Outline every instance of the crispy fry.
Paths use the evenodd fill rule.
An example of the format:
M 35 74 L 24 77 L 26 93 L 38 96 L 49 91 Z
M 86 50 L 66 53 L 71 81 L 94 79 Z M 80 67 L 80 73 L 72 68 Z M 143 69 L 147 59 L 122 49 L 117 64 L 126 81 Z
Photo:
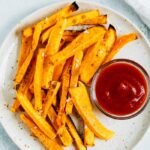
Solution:
M 84 33 L 82 33 L 73 40 L 69 45 L 59 52 L 52 56 L 51 55 L 51 59 L 52 63 L 57 64 L 63 61 L 64 61 L 70 57 L 74 55 L 80 51 L 81 51 L 87 48 L 98 41 L 99 38 L 104 35 L 105 31 L 106 30 L 102 27 L 94 27 L 92 28 L 91 28 L 87 30 L 88 34 Z
M 48 137 L 36 126 L 32 120 L 28 118 L 23 114 L 21 114 L 20 117 L 23 122 L 29 127 L 31 131 L 34 135 L 35 136 L 39 139 L 40 142 L 44 145 L 46 149 L 51 150 L 62 150 L 64 149 L 60 146 L 62 145 L 59 145 L 55 139 L 52 140 Z
M 120 49 L 128 43 L 132 41 L 137 39 L 137 34 L 136 33 L 132 33 L 130 34 L 124 35 L 117 39 L 111 51 L 107 56 L 103 63 L 103 64 L 109 61 L 118 53 Z
M 27 94 L 29 92 L 28 89 L 29 91 L 29 86 L 33 80 L 35 69 L 35 63 L 34 59 L 31 63 L 31 64 L 28 69 L 28 72 L 22 81 L 20 85 L 18 90 L 17 91 L 24 93 L 26 96 Z M 13 104 L 11 108 L 12 113 L 13 112 L 16 112 L 20 105 L 19 101 L 17 99 L 17 97 Z
M 43 118 L 47 118 L 46 117 L 48 113 L 49 109 L 50 108 L 57 93 L 60 87 L 60 82 L 53 81 L 50 86 L 50 88 L 47 95 L 46 100 L 47 98 L 46 102 L 43 107 L 43 113 L 42 114 Z
M 56 23 L 58 18 L 60 18 L 65 17 L 63 18 L 68 17 L 75 11 L 78 10 L 78 4 L 77 6 L 76 2 L 74 2 L 71 4 L 66 6 L 60 10 L 49 17 L 41 21 L 40 23 L 42 26 L 42 30 L 44 30 L 53 25 Z
M 21 45 L 18 58 L 18 71 L 27 57 L 29 53 L 31 47 L 32 37 L 27 38 L 27 37 L 22 36 Z
M 67 20 L 65 19 L 60 19 L 60 21 L 58 21 L 51 32 L 51 33 L 49 37 L 48 43 L 46 47 L 46 55 L 54 55 L 59 49 L 60 42 L 65 28 L 67 23 Z
M 78 51 L 80 52 L 76 53 L 73 59 L 72 69 L 71 70 L 71 74 L 70 87 L 76 87 L 78 82 L 79 72 L 80 67 L 83 56 L 83 51 Z
M 72 144 L 73 141 L 71 136 L 68 131 L 66 127 L 64 127 L 64 129 L 61 135 L 59 135 L 59 137 L 61 140 L 64 146 L 68 146 Z M 57 132 L 58 128 L 55 123 L 55 121 L 57 117 L 57 115 L 53 107 L 50 107 L 48 114 L 48 116 L 53 126 L 56 130 Z
M 94 19 L 94 17 L 90 19 L 88 19 L 82 22 L 82 24 L 93 25 L 97 25 L 106 24 L 107 22 L 107 15 L 103 15 L 96 17 Z
M 16 85 L 20 83 L 22 80 L 27 70 L 33 56 L 34 52 L 32 51 L 30 51 L 30 52 L 26 59 L 18 71 L 16 75 L 15 85 L 16 83 Z
M 73 59 L 73 62 L 71 72 L 70 87 L 76 87 L 78 82 L 79 74 L 80 65 L 83 57 L 83 51 L 78 51 L 80 52 L 76 53 Z M 71 99 L 69 99 L 71 100 L 67 102 L 66 107 L 66 112 L 67 114 L 71 114 L 72 113 L 73 103 Z
M 107 140 L 113 137 L 114 136 L 114 132 L 111 131 L 107 129 L 101 124 L 92 111 L 89 110 L 89 105 L 87 105 L 87 102 L 90 103 L 90 100 L 86 93 L 84 93 L 84 91 L 82 87 L 77 87 L 75 88 L 70 88 L 69 91 L 72 97 L 72 99 L 73 103 L 77 110 L 80 115 L 84 121 L 85 123 L 94 134 L 98 137 L 102 139 Z M 82 97 L 84 96 L 86 97 L 86 101 L 85 103 L 85 99 Z
M 66 123 L 69 129 L 70 133 L 75 141 L 76 145 L 79 150 L 86 150 L 86 147 L 84 146 L 82 141 L 80 137 L 77 132 L 75 127 L 69 118 L 66 116 Z
M 44 65 L 43 71 L 42 84 L 42 88 L 48 89 L 49 87 L 50 81 L 52 81 L 54 69 L 55 66 L 51 63 L 50 58 L 46 58 L 44 62 L 44 63 L 43 67 Z M 47 57 L 49 57 L 48 55 Z
M 94 137 L 95 137 L 93 132 L 88 128 L 86 124 L 84 124 L 84 144 L 89 146 L 93 146 L 94 144 Z M 88 94 L 86 87 L 83 83 L 79 81 L 78 83 L 80 88 L 81 86 L 82 90 L 83 94 L 84 92 L 84 97 L 81 98 L 84 99 L 84 105 L 86 106 L 87 110 L 92 112 L 92 105 L 88 97 L 89 97 Z
M 36 24 L 36 25 L 34 29 L 33 37 L 32 46 L 32 51 L 36 50 L 39 40 L 42 30 L 42 27 L 40 23 Z
M 62 73 L 62 77 L 61 81 L 62 79 L 61 93 L 60 98 L 60 102 L 58 114 L 56 121 L 57 124 L 60 129 L 61 129 L 61 127 L 65 124 L 65 120 L 62 119 L 65 112 L 65 109 L 67 97 L 69 87 L 70 77 L 70 73 L 72 61 L 72 58 L 71 58 L 67 60 Z
M 50 139 L 54 139 L 56 136 L 56 135 L 53 129 L 50 125 L 51 124 L 48 124 L 44 118 L 40 116 L 40 114 L 35 110 L 34 109 L 32 105 L 29 101 L 27 97 L 20 92 L 18 92 L 17 95 L 18 101 L 19 101 L 21 105 L 29 116 L 32 118 L 35 123 L 45 135 L 47 135 Z
M 72 61 L 71 57 L 70 59 L 67 60 L 65 65 L 64 68 L 62 75 L 62 84 L 61 91 L 60 104 L 60 108 L 59 112 L 64 112 L 65 107 L 66 103 L 67 96 L 70 80 L 70 73 Z
M 81 65 L 80 76 L 81 81 L 82 81 L 87 84 L 90 81 L 94 74 L 102 63 L 104 59 L 111 49 L 116 39 L 116 31 L 113 26 L 109 26 L 109 28 L 104 37 L 104 39 L 103 41 L 99 38 L 100 39 L 98 43 L 94 46 L 89 49 L 86 54 Z
M 33 31 L 32 27 L 28 27 L 24 29 L 23 32 L 23 36 L 28 37 L 32 36 L 33 35 Z
M 60 10 L 56 13 L 55 13 L 49 17 L 41 21 L 40 24 L 42 25 L 43 29 L 44 30 L 48 28 L 49 28 L 48 30 L 46 30 L 43 34 L 41 38 L 43 44 L 46 40 L 47 40 L 53 28 L 53 26 L 52 28 L 51 26 L 55 25 L 56 21 L 57 23 L 58 18 L 62 18 L 69 17 L 74 11 L 78 10 L 78 4 L 77 6 L 76 2 L 72 3 L 72 4 L 65 7 Z M 50 29 L 49 26 L 50 28 L 51 27 Z
M 53 78 L 54 81 L 58 81 L 62 73 L 64 66 L 66 62 L 64 61 L 65 62 L 61 62 L 61 63 L 56 65 L 54 69 Z
M 90 11 L 81 13 L 73 16 L 69 18 L 68 19 L 67 23 L 67 27 L 80 24 L 83 24 L 84 21 L 97 17 L 101 14 L 100 13 L 98 10 L 92 10 Z
M 34 77 L 34 83 L 33 81 L 34 87 L 34 93 L 35 101 L 34 108 L 37 110 L 41 110 L 42 108 L 42 101 L 41 88 L 41 84 L 43 69 L 43 64 L 44 58 L 45 52 L 44 54 L 45 50 L 46 49 L 41 49 L 43 48 L 39 49 L 37 56 L 36 65 L 36 67 Z

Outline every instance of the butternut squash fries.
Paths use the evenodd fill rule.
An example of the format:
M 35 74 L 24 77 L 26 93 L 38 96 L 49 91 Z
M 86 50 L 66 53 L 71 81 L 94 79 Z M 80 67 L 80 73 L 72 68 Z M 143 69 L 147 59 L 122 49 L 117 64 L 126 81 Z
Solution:
M 33 121 L 28 118 L 23 114 L 21 114 L 20 117 L 23 122 L 29 127 L 34 136 L 36 136 L 39 140 L 45 147 L 46 149 L 51 150 L 63 150 L 63 149 L 59 143 L 58 144 L 57 140 L 53 139 L 54 140 L 49 139 L 49 137 L 44 134 L 34 123 Z
M 95 136 L 103 140 L 108 140 L 114 136 L 114 132 L 106 128 L 94 114 L 87 87 L 88 88 L 95 73 L 101 65 L 109 61 L 120 51 L 123 46 L 132 41 L 137 39 L 136 33 L 129 33 L 118 38 L 116 30 L 112 25 L 106 26 L 102 24 L 107 24 L 108 16 L 103 14 L 98 10 L 91 10 L 73 14 L 78 8 L 77 2 L 75 2 L 64 7 L 51 15 L 36 23 L 23 29 L 21 40 L 21 44 L 18 59 L 18 67 L 15 79 L 16 97 L 11 109 L 12 112 L 21 112 L 20 118 L 30 129 L 33 135 L 38 138 L 40 142 L 44 145 L 46 149 L 53 150 L 63 150 L 62 146 L 68 146 L 75 143 L 77 149 L 81 150 L 85 150 L 87 146 L 94 146 Z M 78 113 L 83 120 L 84 124 L 84 136 L 82 139 L 69 115 L 77 114 Z M 79 26 L 84 26 L 87 25 L 87 29 L 75 30 Z

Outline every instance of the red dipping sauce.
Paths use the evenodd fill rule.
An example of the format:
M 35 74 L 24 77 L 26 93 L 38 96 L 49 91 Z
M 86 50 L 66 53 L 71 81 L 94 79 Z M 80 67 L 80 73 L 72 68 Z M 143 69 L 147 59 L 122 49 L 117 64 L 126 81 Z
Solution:
M 95 80 L 95 94 L 97 102 L 103 112 L 115 118 L 122 116 L 125 116 L 130 118 L 130 115 L 133 115 L 143 108 L 147 101 L 148 93 L 148 81 L 147 74 L 143 68 L 141 66 L 134 62 L 127 60 L 118 61 L 113 60 L 115 61 L 110 62 L 100 69 L 100 71 L 97 75 Z

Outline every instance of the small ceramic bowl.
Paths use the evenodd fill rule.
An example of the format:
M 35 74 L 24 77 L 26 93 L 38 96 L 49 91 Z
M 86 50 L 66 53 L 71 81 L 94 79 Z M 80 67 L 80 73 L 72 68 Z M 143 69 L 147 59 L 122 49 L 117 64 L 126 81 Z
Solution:
M 92 81 L 90 89 L 90 95 L 92 100 L 96 105 L 100 111 L 101 111 L 108 116 L 115 119 L 128 119 L 133 117 L 137 115 L 143 111 L 149 100 L 149 95 L 150 83 L 150 79 L 148 74 L 144 68 L 139 64 L 131 60 L 127 59 L 116 59 L 114 60 L 113 60 L 101 66 L 97 72 L 95 74 Z M 113 64 L 115 64 L 116 63 L 126 63 L 130 65 L 131 65 L 137 69 L 141 72 L 147 84 L 147 88 L 146 86 L 147 91 L 146 98 L 145 98 L 143 103 L 138 109 L 131 113 L 123 115 L 117 115 L 109 112 L 101 106 L 99 102 L 98 101 L 96 94 L 96 84 L 98 79 L 100 75 L 103 70 L 104 69 L 109 66 Z

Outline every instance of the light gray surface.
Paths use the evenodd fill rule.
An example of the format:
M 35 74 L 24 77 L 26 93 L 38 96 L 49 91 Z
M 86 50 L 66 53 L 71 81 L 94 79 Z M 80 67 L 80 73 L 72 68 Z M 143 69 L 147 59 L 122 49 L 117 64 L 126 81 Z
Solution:
M 52 2 L 57 2 L 53 0 L 0 0 L 0 46 L 11 29 L 26 16 L 38 9 L 52 3 Z M 101 3 L 120 12 L 134 22 L 134 24 L 136 24 L 147 37 L 150 41 L 150 30 L 144 25 L 140 19 L 136 14 L 130 7 L 125 4 L 123 0 L 94 0 Z M 18 150 L 18 148 L 14 145 L 12 141 L 7 135 L 2 126 L 0 124 L 0 150 Z

